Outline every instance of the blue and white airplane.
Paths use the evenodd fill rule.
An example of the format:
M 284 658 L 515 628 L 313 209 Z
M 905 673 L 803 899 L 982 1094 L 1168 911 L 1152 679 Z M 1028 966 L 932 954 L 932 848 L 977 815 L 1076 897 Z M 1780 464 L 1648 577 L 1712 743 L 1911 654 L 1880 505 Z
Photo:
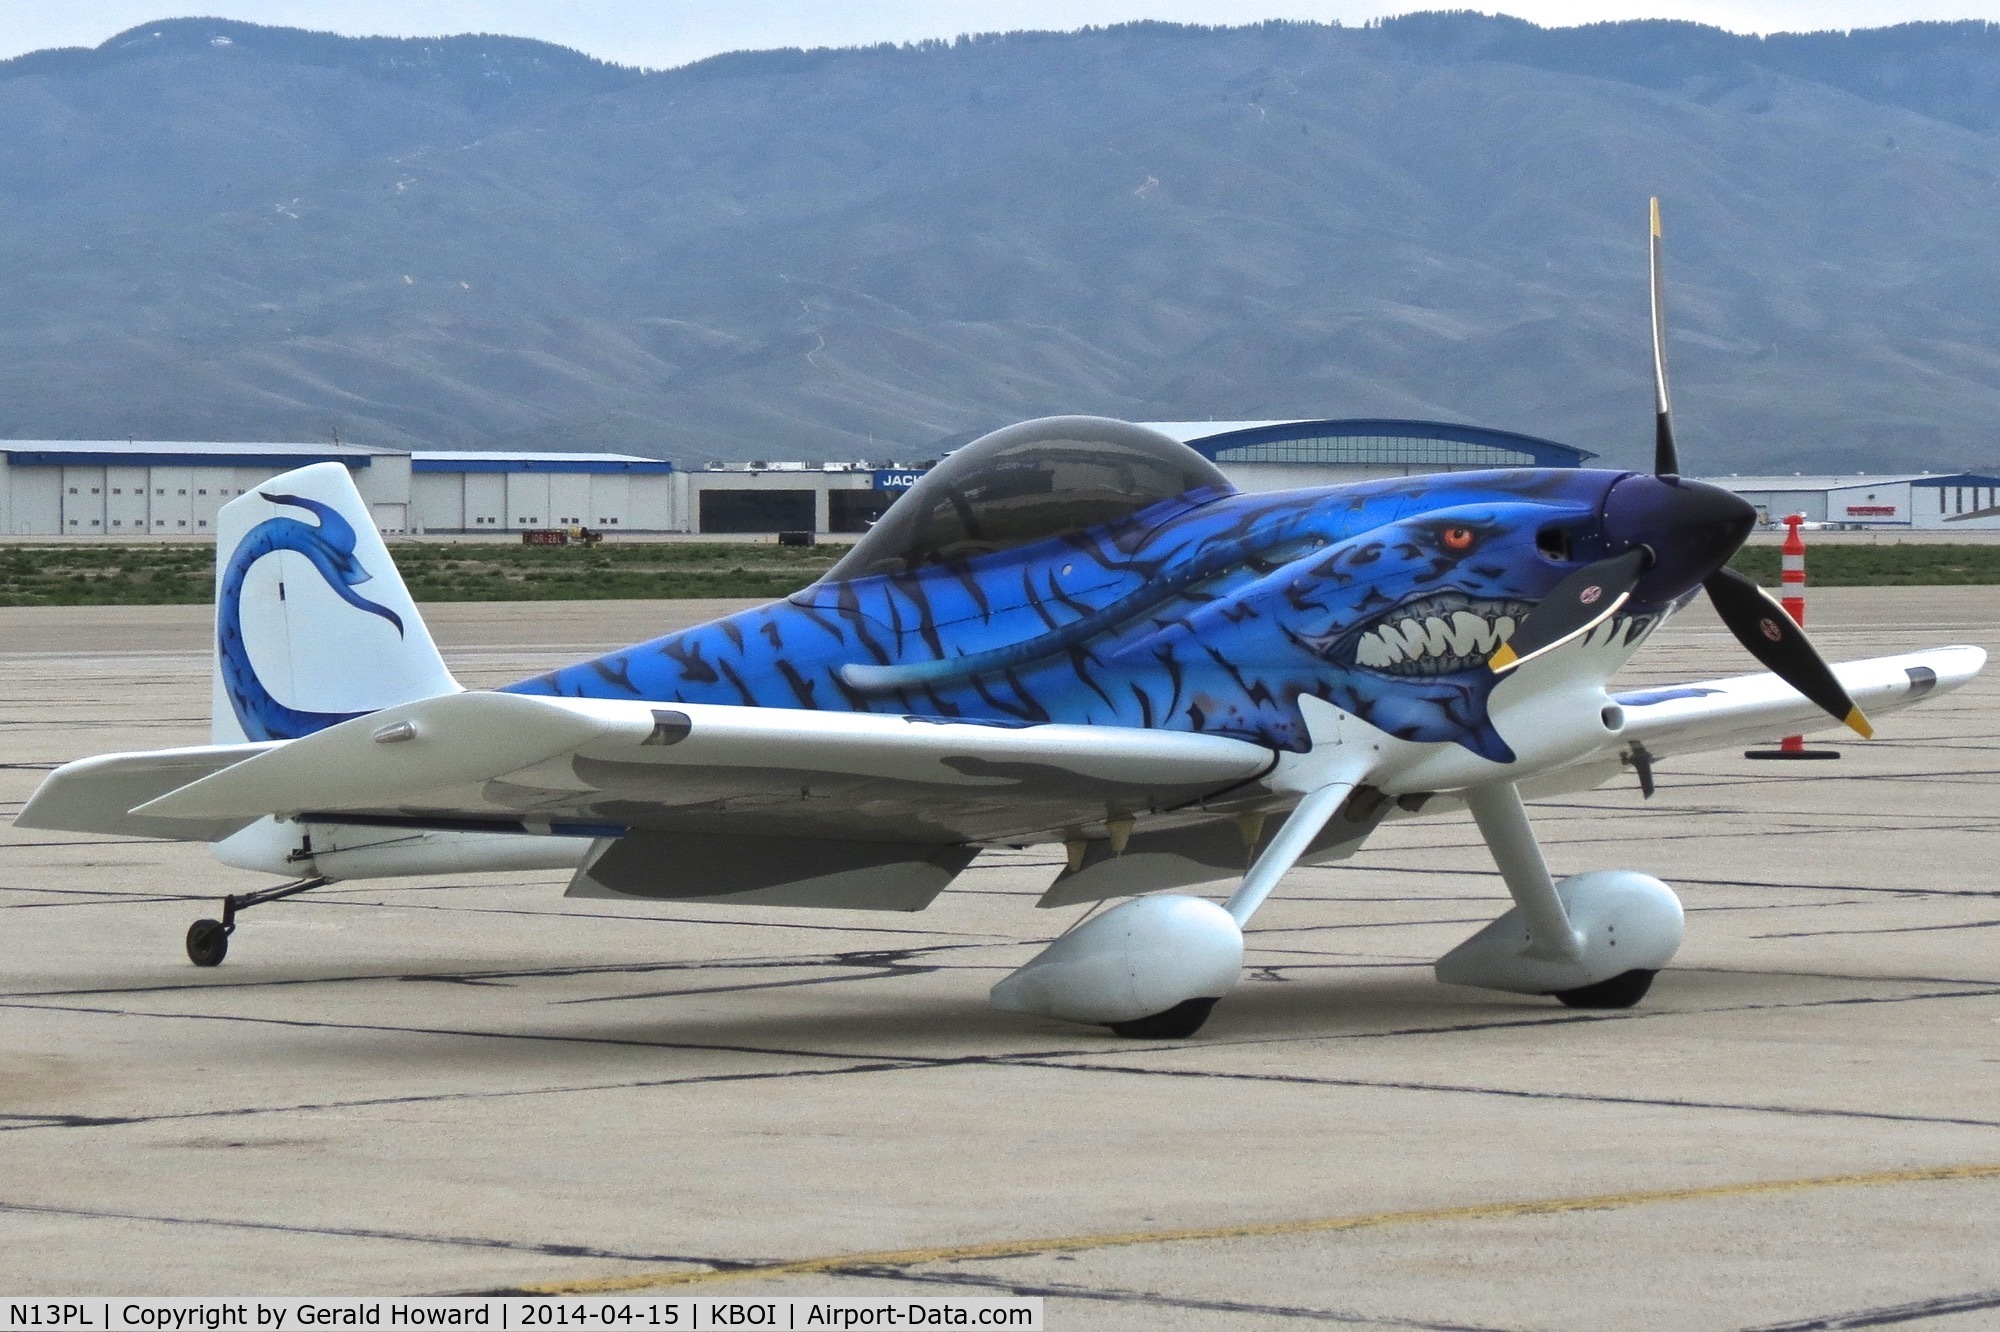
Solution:
M 1978 647 L 1948 647 L 1828 667 L 1769 594 L 1727 567 L 1757 515 L 1729 492 L 1680 477 L 1666 391 L 1657 204 L 1653 244 L 1656 435 L 1655 472 L 1501 469 L 1243 495 L 1197 452 L 1140 426 L 1087 416 L 1036 420 L 987 435 L 930 471 L 821 580 L 788 598 L 493 691 L 466 691 L 451 677 L 343 467 L 326 463 L 282 475 L 223 509 L 218 530 L 213 744 L 82 759 L 52 773 L 16 820 L 21 826 L 211 842 L 225 864 L 288 876 L 285 886 L 225 899 L 221 919 L 195 921 L 186 944 L 197 965 L 219 964 L 242 910 L 340 879 L 571 867 L 569 896 L 917 911 L 986 848 L 1060 844 L 1068 853 L 1039 906 L 1132 899 L 1090 917 L 992 989 L 998 1006 L 1150 1038 L 1190 1036 L 1239 977 L 1247 923 L 1290 867 L 1351 857 L 1382 821 L 1470 809 L 1515 905 L 1436 962 L 1438 979 L 1605 1008 L 1635 1004 L 1681 944 L 1684 913 L 1670 887 L 1640 872 L 1593 872 L 1553 881 L 1523 808 L 1523 796 L 1587 789 L 1633 771 L 1649 795 L 1658 760 L 1836 724 L 1870 735 L 1868 719 L 1963 685 L 1985 662 Z M 1614 695 L 1605 684 L 1666 618 L 1704 589 L 1733 634 L 1772 672 Z M 1179 890 L 1240 880 L 1224 903 Z

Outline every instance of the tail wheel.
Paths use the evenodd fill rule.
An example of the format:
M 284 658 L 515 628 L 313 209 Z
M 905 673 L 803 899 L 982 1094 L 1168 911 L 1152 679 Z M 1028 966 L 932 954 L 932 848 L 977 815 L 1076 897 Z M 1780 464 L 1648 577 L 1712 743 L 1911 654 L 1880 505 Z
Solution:
M 227 954 L 229 930 L 220 920 L 204 918 L 196 920 L 189 928 L 186 937 L 186 951 L 191 962 L 200 967 L 213 967 L 219 965 Z

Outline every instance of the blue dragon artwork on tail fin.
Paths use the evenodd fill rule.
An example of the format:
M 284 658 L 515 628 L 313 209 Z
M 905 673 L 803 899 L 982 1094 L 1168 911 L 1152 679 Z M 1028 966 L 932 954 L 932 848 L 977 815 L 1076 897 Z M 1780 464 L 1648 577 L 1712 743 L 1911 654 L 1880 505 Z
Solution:
M 317 526 L 288 516 L 270 518 L 251 529 L 238 544 L 219 581 L 217 611 L 217 639 L 219 668 L 234 712 L 246 736 L 253 741 L 295 739 L 365 714 L 304 711 L 280 703 L 265 687 L 252 664 L 242 632 L 241 600 L 249 570 L 263 557 L 287 550 L 307 558 L 333 591 L 352 606 L 389 621 L 401 636 L 405 629 L 399 614 L 363 597 L 352 589 L 372 577 L 356 558 L 356 532 L 333 507 L 309 498 L 259 491 L 259 497 L 271 503 L 305 510 L 317 519 Z

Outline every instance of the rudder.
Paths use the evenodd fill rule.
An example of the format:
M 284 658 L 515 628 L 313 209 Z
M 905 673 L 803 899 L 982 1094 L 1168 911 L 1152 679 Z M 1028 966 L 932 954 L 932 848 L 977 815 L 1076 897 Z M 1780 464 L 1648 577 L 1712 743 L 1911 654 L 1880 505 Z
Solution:
M 345 466 L 323 462 L 280 475 L 226 504 L 218 515 L 212 737 L 215 743 L 296 738 L 388 706 L 461 691 L 439 654 Z

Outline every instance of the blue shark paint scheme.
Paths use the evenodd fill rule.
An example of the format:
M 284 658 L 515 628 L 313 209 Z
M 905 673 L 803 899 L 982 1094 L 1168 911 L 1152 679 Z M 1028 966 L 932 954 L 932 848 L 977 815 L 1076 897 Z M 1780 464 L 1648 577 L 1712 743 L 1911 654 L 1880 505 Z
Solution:
M 1454 742 L 1497 762 L 1514 758 L 1486 715 L 1496 678 L 1485 660 L 1530 607 L 1567 574 L 1603 554 L 1600 520 L 1606 495 L 1625 473 L 1575 470 L 1512 470 L 1393 479 L 1265 496 L 1204 487 L 1149 506 L 1127 517 L 977 557 L 855 578 L 828 577 L 790 598 L 506 687 L 514 693 L 877 712 L 1011 723 L 1063 722 L 1172 729 L 1233 737 L 1293 752 L 1310 748 L 1297 699 L 1312 694 L 1409 741 Z M 1633 601 L 1612 629 L 1635 645 L 1666 607 Z M 1557 553 L 1537 544 L 1550 529 L 1565 533 Z
M 316 713 L 292 708 L 274 698 L 260 680 L 246 650 L 241 623 L 241 600 L 248 573 L 258 560 L 281 551 L 294 552 L 309 560 L 330 588 L 351 606 L 388 620 L 401 636 L 404 627 L 397 613 L 362 597 L 352 588 L 372 578 L 355 557 L 356 532 L 334 508 L 309 498 L 259 491 L 260 497 L 270 503 L 303 509 L 318 518 L 317 526 L 289 517 L 273 517 L 251 529 L 236 547 L 218 583 L 217 626 L 219 665 L 232 707 L 247 738 L 254 741 L 294 739 L 367 713 Z

